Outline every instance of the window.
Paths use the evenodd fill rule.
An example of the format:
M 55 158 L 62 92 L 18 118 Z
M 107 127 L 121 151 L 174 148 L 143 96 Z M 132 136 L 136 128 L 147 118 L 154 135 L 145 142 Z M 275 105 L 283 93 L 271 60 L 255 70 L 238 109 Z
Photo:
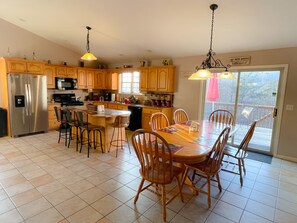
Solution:
M 133 71 L 135 72 L 124 72 L 120 74 L 119 83 L 119 93 L 125 93 L 129 94 L 134 93 L 140 93 L 139 91 L 139 87 L 140 73 L 137 71 Z

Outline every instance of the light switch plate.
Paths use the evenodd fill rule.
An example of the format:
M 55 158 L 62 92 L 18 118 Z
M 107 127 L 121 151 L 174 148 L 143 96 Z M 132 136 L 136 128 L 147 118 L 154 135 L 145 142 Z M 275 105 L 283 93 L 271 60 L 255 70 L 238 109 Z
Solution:
M 289 111 L 293 111 L 294 109 L 294 105 L 288 104 L 286 106 L 286 110 Z

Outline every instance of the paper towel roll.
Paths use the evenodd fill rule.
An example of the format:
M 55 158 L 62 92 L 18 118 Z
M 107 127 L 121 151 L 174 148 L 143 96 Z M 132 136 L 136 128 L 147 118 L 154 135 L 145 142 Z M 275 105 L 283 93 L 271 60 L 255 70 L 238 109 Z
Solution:
M 112 94 L 111 97 L 111 101 L 115 101 L 115 94 Z

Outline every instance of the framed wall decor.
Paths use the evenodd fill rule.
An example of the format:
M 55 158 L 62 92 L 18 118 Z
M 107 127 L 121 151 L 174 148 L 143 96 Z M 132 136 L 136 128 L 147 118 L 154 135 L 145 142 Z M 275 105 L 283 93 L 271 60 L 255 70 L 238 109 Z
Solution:
M 230 58 L 231 65 L 249 65 L 251 60 L 251 56 L 243 56 L 241 57 L 234 57 Z

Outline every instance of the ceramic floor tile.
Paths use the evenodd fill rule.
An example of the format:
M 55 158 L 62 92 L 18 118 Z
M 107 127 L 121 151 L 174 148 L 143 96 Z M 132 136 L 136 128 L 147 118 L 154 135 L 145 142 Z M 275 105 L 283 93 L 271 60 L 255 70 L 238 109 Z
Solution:
M 63 220 L 64 218 L 55 208 L 51 208 L 47 210 L 38 214 L 31 218 L 26 220 L 26 223 L 50 223 L 59 222 Z
M 5 188 L 18 184 L 22 183 L 26 181 L 27 181 L 25 177 L 22 176 L 24 175 L 18 174 L 17 175 L 4 179 L 0 181 L 2 186 Z
M 0 222 L 3 223 L 18 223 L 23 222 L 23 218 L 22 217 L 17 210 L 18 209 L 13 209 L 9 211 L 2 214 L 0 214 Z
M 60 205 L 55 206 L 56 209 L 66 218 L 84 208 L 87 206 L 87 203 L 83 201 L 83 200 L 76 196 L 59 204 Z
M 29 203 L 23 205 L 19 207 L 18 208 L 19 212 L 20 212 L 24 219 L 28 219 L 48 209 L 52 207 L 52 206 L 45 198 L 42 198 L 35 200 Z
M 159 223 L 163 222 L 163 218 L 162 205 L 158 203 L 156 203 L 156 204 L 147 210 L 143 215 L 147 218 L 151 220 L 151 221 L 155 223 Z M 177 213 L 176 213 L 171 210 L 167 208 L 166 209 L 166 221 L 169 222 L 175 217 Z
M 110 193 L 118 189 L 124 185 L 112 179 L 110 180 L 109 180 L 97 186 L 101 189 L 108 193 Z
M 273 221 L 270 221 L 267 219 L 261 217 L 257 215 L 251 213 L 247 211 L 244 211 L 244 212 L 241 218 L 240 223 L 270 223 Z
M 91 223 L 93 222 L 95 223 L 99 221 L 99 220 L 104 217 L 94 209 L 91 207 L 89 206 L 81 210 L 67 218 L 67 220 L 71 223 L 78 223 L 87 222 Z
M 35 187 L 28 181 L 25 181 L 25 182 L 11 186 L 7 188 L 6 187 L 6 191 L 9 196 L 13 196 L 26 191 L 31 189 Z
M 65 186 L 57 181 L 53 181 L 53 182 L 37 187 L 37 190 L 44 195 L 46 195 L 63 188 L 65 188 Z
M 116 209 L 123 204 L 123 203 L 109 195 L 108 195 L 103 198 L 97 201 L 91 205 L 94 208 L 100 213 L 104 216 L 105 216 Z
M 86 180 L 82 180 L 68 186 L 67 186 L 72 192 L 76 194 L 80 194 L 88 190 L 93 187 L 95 186 Z
M 11 199 L 14 203 L 16 207 L 19 207 L 25 204 L 38 199 L 42 197 L 42 194 L 34 188 L 35 189 L 31 189 L 22 193 L 20 193 L 12 197 L 11 198 Z
M 107 194 L 106 192 L 96 187 L 94 187 L 90 189 L 80 194 L 79 193 L 79 197 L 83 199 L 83 200 L 89 204 L 91 204 L 100 199 L 106 196 Z
M 67 188 L 63 188 L 46 195 L 45 194 L 45 198 L 54 206 L 55 206 L 75 196 L 76 195 Z
M 278 209 L 282 211 L 284 211 L 288 213 L 297 215 L 297 203 L 293 203 L 289 201 L 285 200 L 281 198 L 279 198 L 277 202 L 277 209 Z
M 277 223 L 282 223 L 286 222 L 287 223 L 296 223 L 297 221 L 297 216 L 293 214 L 288 213 L 280 210 L 276 210 L 275 221 Z
M 248 200 L 247 198 L 243 197 L 233 193 L 226 191 L 223 196 L 222 196 L 220 200 L 235 206 L 240 208 L 243 209 L 244 209 Z
M 124 203 L 126 202 L 136 195 L 136 192 L 128 187 L 124 186 L 118 189 L 119 190 L 114 191 L 111 193 L 109 194 L 112 196 Z
M 110 214 L 106 216 L 109 220 L 115 223 L 128 223 L 133 222 L 140 217 L 140 214 L 137 213 L 132 210 L 132 209 L 125 205 L 122 205 L 114 211 L 110 213 Z
M 204 222 L 207 223 L 219 223 L 217 222 L 222 223 L 230 223 L 234 222 L 224 217 L 212 212 L 208 217 L 206 221 Z
M 6 212 L 15 208 L 14 204 L 13 204 L 9 198 L 7 198 L 1 201 L 0 202 L 0 214 L 2 214 Z
M 213 211 L 214 212 L 217 214 L 222 216 L 232 221 L 237 222 L 239 221 L 242 214 L 243 210 L 239 208 L 224 202 L 220 201 L 219 201 L 214 208 Z
M 39 176 L 31 179 L 30 182 L 36 187 L 40 186 L 53 182 L 55 179 L 49 174 L 44 174 L 46 175 Z
M 250 212 L 254 214 L 269 220 L 272 221 L 274 220 L 275 210 L 276 209 L 269 206 L 263 204 L 252 200 L 249 200 L 246 207 L 246 211 Z
M 0 201 L 6 199 L 8 196 L 6 193 L 4 189 L 0 189 Z
M 85 179 L 88 181 L 92 183 L 93 185 L 98 186 L 98 185 L 107 181 L 111 178 L 101 173 L 98 173 L 98 174 L 91 176 Z
M 268 205 L 272 207 L 276 207 L 277 197 L 267 194 L 260 192 L 256 190 L 253 190 L 251 194 L 250 199 L 251 199 L 258 202 L 263 203 L 263 204 Z

